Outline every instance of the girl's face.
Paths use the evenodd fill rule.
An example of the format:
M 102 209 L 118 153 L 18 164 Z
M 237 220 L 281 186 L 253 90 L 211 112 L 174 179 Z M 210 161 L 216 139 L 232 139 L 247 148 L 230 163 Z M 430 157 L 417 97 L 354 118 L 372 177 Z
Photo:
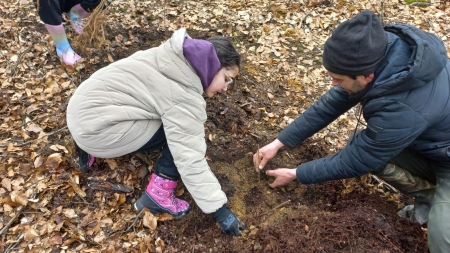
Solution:
M 231 85 L 234 81 L 235 77 L 239 74 L 239 68 L 236 66 L 232 66 L 234 67 L 221 68 L 217 73 L 209 86 L 205 91 L 205 92 L 208 97 L 213 97 L 215 94 L 220 93 L 227 91 L 229 85 Z

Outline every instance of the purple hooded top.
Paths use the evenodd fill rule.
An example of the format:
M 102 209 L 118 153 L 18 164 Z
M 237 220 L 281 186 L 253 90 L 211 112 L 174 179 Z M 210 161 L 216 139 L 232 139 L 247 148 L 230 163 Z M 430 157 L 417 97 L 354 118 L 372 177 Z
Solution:
M 214 47 L 212 43 L 208 41 L 204 40 L 196 39 L 185 39 L 183 46 L 183 53 L 186 58 L 196 72 L 200 79 L 204 90 L 208 88 L 217 72 L 221 69 L 221 65 Z

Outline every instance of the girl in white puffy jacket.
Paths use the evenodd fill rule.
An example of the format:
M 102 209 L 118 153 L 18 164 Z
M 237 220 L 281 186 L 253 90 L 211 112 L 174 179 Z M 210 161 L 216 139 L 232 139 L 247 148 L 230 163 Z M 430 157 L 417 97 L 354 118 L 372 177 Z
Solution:
M 180 178 L 185 186 L 203 212 L 213 214 L 224 232 L 235 235 L 240 235 L 245 226 L 225 205 L 227 198 L 218 181 L 210 169 L 205 158 L 206 148 L 204 125 L 206 118 L 206 103 L 202 95 L 204 92 L 209 98 L 220 92 L 225 92 L 239 72 L 240 64 L 240 57 L 234 47 L 226 38 L 217 36 L 207 40 L 191 39 L 184 28 L 174 32 L 171 39 L 158 47 L 138 52 L 99 70 L 77 88 L 68 105 L 67 112 L 67 123 L 72 136 L 79 148 L 79 166 L 84 171 L 88 171 L 95 157 L 109 158 L 121 156 L 136 151 L 147 151 L 162 148 L 162 152 L 144 194 L 133 205 L 138 211 L 146 207 L 154 214 L 168 213 L 177 218 L 189 213 L 190 206 L 187 202 L 174 196 L 174 190 Z

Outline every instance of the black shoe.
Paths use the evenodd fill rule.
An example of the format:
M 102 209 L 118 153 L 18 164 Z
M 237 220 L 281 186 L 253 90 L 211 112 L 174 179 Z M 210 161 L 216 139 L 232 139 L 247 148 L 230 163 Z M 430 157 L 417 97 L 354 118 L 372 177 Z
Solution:
M 95 159 L 96 158 L 86 152 L 80 148 L 78 146 L 75 142 L 71 136 L 67 136 L 63 139 L 65 139 L 66 146 L 70 155 L 72 159 L 71 160 L 72 166 L 76 167 L 77 168 L 83 172 L 86 173 L 90 172 L 90 169 Z

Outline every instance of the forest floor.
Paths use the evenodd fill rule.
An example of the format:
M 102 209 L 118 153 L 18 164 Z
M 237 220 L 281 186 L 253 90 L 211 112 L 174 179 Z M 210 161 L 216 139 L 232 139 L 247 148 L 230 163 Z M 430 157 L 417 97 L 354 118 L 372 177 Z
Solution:
M 375 252 L 380 253 L 427 252 L 426 227 L 398 217 L 395 212 L 412 201 L 370 175 L 352 179 L 338 180 L 315 185 L 301 185 L 297 181 L 273 190 L 267 185 L 274 179 L 254 170 L 251 156 L 259 148 L 272 141 L 282 129 L 319 98 L 330 86 L 331 81 L 321 65 L 323 43 L 337 25 L 364 9 L 372 10 L 382 17 L 384 23 L 409 23 L 436 34 L 450 47 L 449 2 L 431 1 L 430 5 L 408 5 L 401 1 L 289 0 L 195 1 L 113 1 L 105 10 L 108 15 L 102 22 L 104 39 L 101 46 L 94 47 L 77 37 L 67 22 L 66 30 L 74 48 L 85 60 L 73 68 L 62 65 L 55 52 L 54 45 L 30 0 L 0 1 L 0 175 L 0 252 L 321 252 Z M 219 34 L 228 37 L 243 56 L 243 64 L 239 78 L 228 92 L 207 100 L 208 119 L 205 125 L 208 161 L 228 198 L 228 205 L 249 228 L 241 238 L 223 234 L 212 216 L 202 213 L 181 183 L 177 189 L 177 195 L 191 203 L 192 211 L 181 219 L 174 220 L 167 216 L 153 217 L 148 211 L 137 214 L 131 206 L 143 192 L 159 152 L 135 153 L 112 159 L 97 159 L 91 172 L 83 175 L 70 164 L 70 151 L 65 141 L 70 134 L 66 127 L 65 110 L 70 97 L 79 85 L 98 69 L 132 54 L 159 45 L 171 37 L 172 31 L 185 26 L 192 38 L 204 38 Z M 356 128 L 356 107 L 294 149 L 283 149 L 268 165 L 266 169 L 293 168 L 302 163 L 334 153 L 344 147 L 351 132 Z

